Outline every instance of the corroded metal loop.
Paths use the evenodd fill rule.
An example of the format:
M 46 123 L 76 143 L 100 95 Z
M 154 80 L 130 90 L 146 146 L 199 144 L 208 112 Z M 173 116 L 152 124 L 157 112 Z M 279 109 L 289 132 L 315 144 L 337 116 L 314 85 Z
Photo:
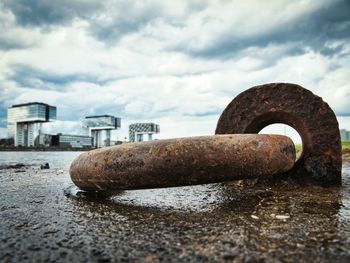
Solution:
M 303 147 L 302 154 L 289 173 L 296 178 L 300 178 L 305 175 L 314 181 L 326 185 L 341 185 L 341 144 L 338 123 L 335 115 L 331 108 L 319 97 L 315 95 L 310 91 L 298 85 L 286 83 L 272 83 L 251 88 L 238 95 L 226 108 L 219 119 L 216 130 L 216 134 L 230 134 L 257 133 L 265 127 L 271 124 L 278 123 L 286 124 L 297 130 L 302 139 Z
M 74 183 L 83 190 L 118 190 L 167 187 L 210 183 L 280 174 L 287 171 L 293 167 L 295 160 L 295 151 L 293 142 L 287 137 L 275 135 L 242 134 L 244 135 L 228 135 L 206 136 L 124 144 L 86 152 L 77 157 L 71 165 L 70 174 Z

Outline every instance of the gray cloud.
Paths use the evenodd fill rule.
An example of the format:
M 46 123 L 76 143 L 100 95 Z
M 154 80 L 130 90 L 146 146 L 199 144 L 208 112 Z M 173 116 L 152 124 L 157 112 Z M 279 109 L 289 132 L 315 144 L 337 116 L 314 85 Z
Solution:
M 3 0 L 3 6 L 5 10 L 11 11 L 14 15 L 18 24 L 27 27 L 41 27 L 42 30 L 47 30 L 56 25 L 70 25 L 75 18 L 87 21 L 90 34 L 97 39 L 109 45 L 114 43 L 126 34 L 138 31 L 149 23 L 157 19 L 165 19 L 168 23 L 176 25 L 183 25 L 182 20 L 167 14 L 172 10 L 167 10 L 166 4 L 161 2 L 151 1 L 143 3 L 124 0 L 109 0 L 103 1 L 93 0 L 89 1 L 71 0 L 52 1 L 42 0 Z M 205 8 L 207 4 L 205 1 L 194 0 L 186 4 L 182 15 L 185 16 L 193 12 L 199 11 Z
M 63 100 L 59 100 L 54 106 L 57 106 L 60 115 L 62 120 L 69 121 L 78 121 L 82 119 L 86 116 L 107 114 L 114 115 L 120 117 L 124 117 L 122 114 L 124 108 L 120 105 L 110 103 L 91 105 L 87 105 L 76 100 L 69 104 Z M 95 95 L 98 96 L 98 94 Z
M 110 45 L 114 43 L 127 34 L 139 31 L 142 28 L 153 22 L 158 20 L 158 19 L 174 26 L 184 26 L 184 18 L 193 13 L 199 12 L 207 7 L 207 2 L 203 1 L 195 0 L 184 4 L 184 10 L 178 14 L 171 14 L 171 10 L 166 6 L 166 2 L 147 1 L 141 4 L 126 0 L 127 1 L 122 0 L 120 1 L 112 1 L 104 7 L 107 14 L 108 12 L 108 17 L 102 16 L 95 16 L 89 20 L 90 24 L 89 30 L 92 36 L 93 36 L 99 40 Z
M 111 6 L 111 10 L 109 10 L 109 14 L 108 18 L 96 17 L 90 20 L 90 33 L 95 37 L 101 41 L 110 44 L 118 40 L 123 36 L 128 33 L 138 31 L 141 27 L 146 25 L 151 21 L 159 17 L 162 11 L 161 6 L 156 4 L 150 5 L 146 5 L 143 7 L 138 9 L 134 7 L 135 2 L 129 1 L 120 1 Z
M 81 73 L 61 74 L 56 72 L 52 72 L 45 70 L 40 69 L 29 65 L 23 64 L 10 64 L 11 71 L 12 72 L 8 74 L 7 79 L 15 82 L 20 87 L 27 88 L 49 90 L 47 89 L 58 90 L 64 91 L 66 85 L 75 82 L 85 82 L 92 83 L 98 85 L 103 85 L 111 81 L 117 80 L 118 78 L 113 78 L 105 79 L 100 77 L 100 76 L 89 73 L 85 74 Z M 119 79 L 126 79 L 124 77 Z
M 207 3 L 195 1 L 186 5 L 182 13 L 175 15 L 170 14 L 165 5 L 155 2 L 148 2 L 142 5 L 138 5 L 134 2 L 128 1 L 89 1 L 67 0 L 58 1 L 36 0 L 4 0 L 3 6 L 14 14 L 18 23 L 23 26 L 39 26 L 43 28 L 55 25 L 66 25 L 71 23 L 76 17 L 88 21 L 90 34 L 100 41 L 111 45 L 127 34 L 137 31 L 148 24 L 159 19 L 172 26 L 177 25 L 190 27 L 183 18 L 199 12 L 206 8 L 210 8 Z M 256 35 L 248 35 L 244 37 L 236 37 L 229 28 L 221 33 L 210 43 L 204 47 L 190 47 L 185 43 L 174 46 L 173 50 L 184 52 L 190 55 L 208 58 L 213 57 L 233 56 L 239 51 L 251 46 L 265 47 L 270 44 L 281 44 L 293 41 L 303 43 L 297 48 L 291 49 L 288 55 L 299 54 L 305 46 L 327 55 L 331 55 L 339 52 L 341 46 L 334 48 L 325 45 L 327 40 L 350 39 L 350 1 L 342 0 L 333 2 L 305 16 L 300 16 L 289 24 L 279 26 L 267 33 Z M 27 45 L 12 41 L 8 43 L 0 38 L 0 43 L 2 42 L 3 49 L 14 47 L 23 48 Z M 203 17 L 209 21 L 201 21 L 210 24 L 210 18 Z M 260 27 L 264 27 L 263 20 Z
M 298 47 L 290 50 L 286 55 L 296 55 L 301 53 L 307 47 L 311 48 L 325 55 L 332 55 L 337 53 L 342 49 L 342 45 L 335 48 L 325 46 L 326 42 L 332 40 L 350 40 L 350 2 L 346 0 L 334 1 L 330 6 L 326 6 L 306 16 L 300 16 L 294 21 L 289 24 L 280 26 L 265 34 L 259 35 L 249 35 L 246 37 L 237 37 L 225 31 L 221 36 L 216 39 L 207 47 L 200 49 L 185 47 L 179 48 L 186 50 L 187 54 L 206 58 L 227 56 L 232 57 L 239 51 L 251 46 L 265 47 L 271 44 L 283 44 L 291 42 L 299 42 Z M 265 26 L 262 21 L 261 27 Z
M 60 25 L 70 25 L 74 19 L 78 18 L 89 22 L 89 31 L 92 36 L 101 41 L 108 44 L 114 43 L 127 33 L 138 31 L 140 27 L 144 26 L 149 22 L 161 16 L 162 11 L 162 5 L 158 3 L 148 3 L 135 8 L 136 3 L 131 1 L 115 1 L 111 0 L 103 1 L 91 1 L 69 0 L 56 1 L 38 0 L 4 0 L 4 8 L 11 11 L 15 15 L 17 23 L 22 26 L 31 27 L 40 27 L 43 29 L 50 29 L 51 26 Z M 198 5 L 191 5 L 192 9 Z
M 88 1 L 66 0 L 55 1 L 39 0 L 3 0 L 4 8 L 10 10 L 15 16 L 18 23 L 23 26 L 38 26 L 65 25 L 71 23 L 73 19 L 77 17 L 85 19 L 89 19 L 89 16 L 101 9 L 104 1 Z
M 0 35 L 0 50 L 6 51 L 14 49 L 24 49 L 33 46 L 32 43 L 28 43 L 23 41 L 21 41 L 18 39 L 6 37 L 5 35 L 1 34 Z
M 198 113 L 186 113 L 182 115 L 184 116 L 197 117 L 201 117 L 212 116 L 212 115 L 216 116 L 220 116 L 221 112 L 222 114 L 222 109 L 218 107 L 216 108 L 218 109 L 214 109 L 209 111 L 205 111 Z
M 53 26 L 62 25 L 70 25 L 76 18 L 84 20 L 89 23 L 88 30 L 93 37 L 109 45 L 113 44 L 126 34 L 137 31 L 143 26 L 160 15 L 161 11 L 161 5 L 155 4 L 147 4 L 140 8 L 134 8 L 135 2 L 129 1 L 91 1 L 69 0 L 56 1 L 38 0 L 4 0 L 3 6 L 5 10 L 11 11 L 14 15 L 18 24 L 25 27 L 39 27 L 45 31 L 50 30 Z M 0 43 L 1 49 L 5 50 L 17 48 L 23 48 L 28 46 L 25 42 L 21 42 L 11 39 L 11 41 L 4 39 L 0 36 Z

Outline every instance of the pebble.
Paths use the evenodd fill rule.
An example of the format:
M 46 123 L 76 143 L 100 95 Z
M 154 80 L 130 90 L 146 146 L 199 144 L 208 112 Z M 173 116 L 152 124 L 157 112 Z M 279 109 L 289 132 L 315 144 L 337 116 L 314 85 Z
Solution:
M 278 219 L 283 220 L 288 219 L 291 217 L 288 215 L 276 215 L 275 218 Z

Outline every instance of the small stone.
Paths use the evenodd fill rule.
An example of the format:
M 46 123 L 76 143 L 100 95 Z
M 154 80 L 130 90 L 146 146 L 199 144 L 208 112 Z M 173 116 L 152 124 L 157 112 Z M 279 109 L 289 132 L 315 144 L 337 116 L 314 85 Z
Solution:
M 50 169 L 49 163 L 45 163 L 41 165 L 40 168 L 41 169 Z
M 288 219 L 291 217 L 288 215 L 276 215 L 275 218 L 278 219 L 283 220 Z
M 223 255 L 223 259 L 226 260 L 231 260 L 235 259 L 235 258 L 237 255 L 237 253 L 227 253 Z
M 251 215 L 251 219 L 252 218 L 256 220 L 259 220 L 259 217 L 255 215 Z

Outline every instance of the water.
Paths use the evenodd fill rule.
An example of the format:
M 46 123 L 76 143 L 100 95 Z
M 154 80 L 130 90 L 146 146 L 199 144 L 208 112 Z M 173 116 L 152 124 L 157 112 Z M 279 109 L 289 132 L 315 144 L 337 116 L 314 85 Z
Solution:
M 78 155 L 83 152 L 46 152 L 48 151 L 42 152 L 25 152 L 15 151 L 13 152 L 0 152 L 0 165 L 13 165 L 18 163 L 22 163 L 26 165 L 39 166 L 44 163 L 49 163 L 50 168 L 55 168 L 68 169 L 71 163 Z

